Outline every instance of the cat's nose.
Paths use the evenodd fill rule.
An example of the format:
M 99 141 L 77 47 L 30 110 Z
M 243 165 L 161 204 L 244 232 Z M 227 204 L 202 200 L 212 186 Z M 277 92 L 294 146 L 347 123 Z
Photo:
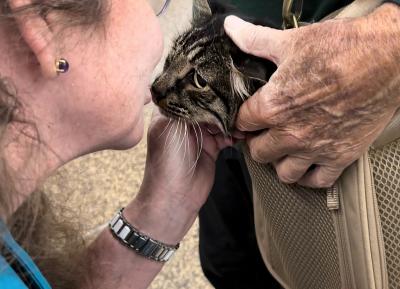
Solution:
M 165 99 L 165 93 L 154 85 L 152 85 L 151 89 L 151 93 L 153 102 L 157 104 L 158 103 L 163 99 Z

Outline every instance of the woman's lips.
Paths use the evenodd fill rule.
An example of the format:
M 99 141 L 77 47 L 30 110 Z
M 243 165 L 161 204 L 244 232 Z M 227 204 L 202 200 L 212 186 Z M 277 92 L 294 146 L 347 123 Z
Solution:
M 145 105 L 149 104 L 152 100 L 152 98 L 150 90 L 147 90 L 146 93 L 145 97 L 145 101 L 144 103 Z

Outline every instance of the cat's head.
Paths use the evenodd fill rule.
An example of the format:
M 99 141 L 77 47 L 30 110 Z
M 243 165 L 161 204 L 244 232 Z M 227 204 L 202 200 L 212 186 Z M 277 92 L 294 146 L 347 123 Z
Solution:
M 192 27 L 176 39 L 165 63 L 163 71 L 154 82 L 151 89 L 154 101 L 165 115 L 175 118 L 182 118 L 188 121 L 204 123 L 217 127 L 227 135 L 233 129 L 237 113 L 241 104 L 259 88 L 264 85 L 276 68 L 271 62 L 245 54 L 235 45 L 225 33 L 223 25 L 226 15 L 220 6 L 214 9 L 203 9 L 208 7 L 207 0 L 198 0 L 201 9 L 196 10 Z

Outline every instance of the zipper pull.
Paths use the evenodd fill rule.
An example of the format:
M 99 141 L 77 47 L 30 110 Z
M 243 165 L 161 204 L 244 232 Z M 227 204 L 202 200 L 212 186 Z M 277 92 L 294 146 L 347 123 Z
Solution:
M 332 211 L 333 210 L 339 210 L 340 206 L 340 202 L 338 186 L 334 185 L 333 186 L 327 189 L 327 204 L 328 210 Z

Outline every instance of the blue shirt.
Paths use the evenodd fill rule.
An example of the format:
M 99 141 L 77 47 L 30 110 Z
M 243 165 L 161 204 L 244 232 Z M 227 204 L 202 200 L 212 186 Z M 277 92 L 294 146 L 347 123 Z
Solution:
M 19 268 L 18 272 L 20 271 L 24 272 L 24 281 L 18 274 L 7 262 L 4 257 L 0 255 L 0 288 L 9 289 L 26 289 L 30 288 L 39 289 L 51 289 L 49 284 L 33 261 L 29 256 L 15 241 L 3 222 L 0 219 L 0 242 L 4 247 L 5 251 L 15 258 L 14 264 Z

